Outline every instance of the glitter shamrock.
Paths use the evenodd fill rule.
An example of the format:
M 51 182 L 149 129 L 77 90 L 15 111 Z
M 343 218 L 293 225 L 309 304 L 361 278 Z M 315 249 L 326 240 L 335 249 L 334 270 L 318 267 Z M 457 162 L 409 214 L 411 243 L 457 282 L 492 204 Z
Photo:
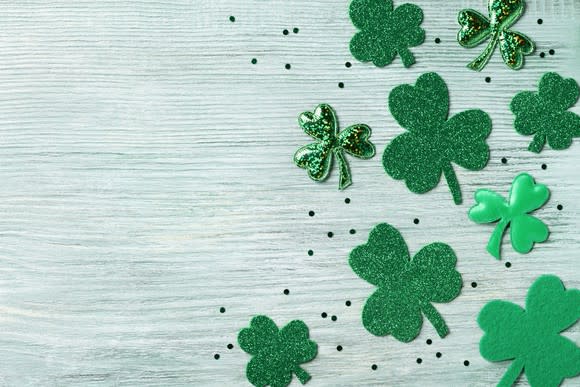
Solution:
M 459 295 L 462 284 L 461 275 L 455 269 L 456 257 L 451 247 L 442 243 L 433 243 L 424 247 L 411 259 L 407 245 L 398 230 L 391 226 L 383 223 L 376 226 L 370 233 L 368 242 L 355 248 L 350 254 L 349 263 L 354 272 L 360 277 L 378 288 L 367 300 L 364 306 L 362 317 L 364 327 L 372 334 L 378 336 L 390 335 L 402 342 L 409 342 L 417 337 L 422 327 L 424 314 L 435 328 L 440 337 L 445 337 L 449 331 L 445 322 L 432 303 L 448 303 Z
M 516 116 L 514 124 L 516 131 L 523 135 L 535 135 L 528 148 L 531 152 L 540 153 L 544 147 L 547 141 L 551 148 L 558 150 L 569 148 L 574 137 L 580 137 L 580 116 L 568 110 L 577 103 L 580 94 L 580 90 L 577 82 L 573 79 L 564 79 L 556 73 L 551 72 L 543 75 L 540 81 L 538 93 L 527 91 L 517 94 L 513 99 L 510 106 L 512 111 Z
M 313 113 L 307 111 L 299 116 L 299 124 L 306 133 L 318 141 L 302 147 L 294 154 L 294 161 L 296 165 L 307 170 L 309 177 L 315 181 L 322 181 L 328 177 L 334 156 L 338 160 L 339 170 L 339 189 L 342 190 L 353 184 L 349 167 L 343 151 L 349 154 L 362 159 L 371 159 L 375 154 L 375 146 L 370 142 L 371 128 L 364 124 L 353 125 L 340 132 L 335 112 L 328 104 L 320 104 Z
M 389 107 L 392 114 L 399 124 L 408 130 L 394 139 L 386 148 L 383 155 L 383 165 L 385 170 L 392 178 L 405 181 L 408 188 L 413 192 L 423 194 L 438 186 L 442 172 L 446 179 L 456 204 L 462 204 L 462 197 L 460 187 L 451 162 L 470 170 L 481 170 L 487 165 L 489 158 L 489 150 L 486 140 L 491 131 L 491 118 L 482 110 L 468 110 L 449 118 L 449 96 L 447 86 L 441 77 L 435 73 L 428 73 L 420 76 L 415 85 L 401 85 L 392 90 L 389 97 Z
M 398 52 L 406 68 L 415 63 L 415 57 L 408 48 L 423 44 L 425 37 L 425 32 L 420 26 L 423 19 L 423 12 L 418 6 L 411 4 L 403 4 L 395 9 L 392 0 L 353 0 L 350 5 L 350 17 L 353 23 L 360 31 L 355 34 L 350 43 L 350 51 L 357 60 L 364 62 L 372 61 L 376 67 L 383 67 L 391 63 Z
M 497 387 L 508 387 L 514 385 L 523 371 L 532 387 L 558 387 L 565 378 L 571 378 L 580 374 L 580 348 L 571 340 L 559 334 L 580 320 L 580 290 L 576 289 L 566 290 L 558 277 L 551 275 L 543 275 L 534 282 L 528 291 L 525 310 L 518 305 L 507 301 L 495 300 L 485 305 L 478 316 L 478 324 L 485 333 L 480 342 L 480 353 L 487 361 L 496 362 L 513 360 L 511 364 L 499 383 Z
M 525 0 L 488 0 L 488 7 L 489 18 L 472 9 L 465 9 L 459 12 L 458 21 L 461 27 L 457 37 L 461 46 L 472 48 L 489 39 L 487 46 L 481 55 L 466 67 L 480 72 L 489 61 L 498 43 L 503 61 L 512 69 L 517 70 L 524 65 L 524 56 L 534 52 L 535 46 L 531 39 L 520 33 L 509 29 L 521 16 L 525 8 Z
M 309 338 L 308 327 L 300 320 L 293 320 L 280 330 L 269 317 L 261 315 L 253 318 L 250 323 L 250 327 L 242 329 L 238 336 L 238 342 L 241 348 L 253 357 L 246 367 L 246 375 L 249 381 L 255 386 L 288 386 L 291 382 L 294 373 L 301 383 L 305 384 L 312 377 L 299 365 L 315 358 L 317 354 L 317 344 Z
M 497 259 L 500 259 L 501 241 L 507 227 L 511 226 L 510 237 L 512 246 L 517 251 L 524 254 L 531 251 L 535 243 L 540 243 L 546 241 L 549 235 L 548 227 L 540 220 L 528 214 L 542 207 L 549 200 L 550 192 L 546 185 L 536 184 L 532 176 L 524 173 L 514 178 L 507 202 L 501 195 L 486 189 L 481 189 L 475 192 L 476 205 L 470 209 L 468 215 L 471 220 L 479 224 L 486 223 L 499 222 L 494 230 L 487 246 L 487 251 Z

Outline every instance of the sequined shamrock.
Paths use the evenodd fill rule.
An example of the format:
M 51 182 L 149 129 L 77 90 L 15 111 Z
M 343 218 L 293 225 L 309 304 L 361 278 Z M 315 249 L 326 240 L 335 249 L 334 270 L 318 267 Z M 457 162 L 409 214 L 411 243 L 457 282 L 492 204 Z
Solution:
M 408 48 L 423 44 L 425 37 L 425 32 L 420 26 L 423 19 L 423 13 L 420 7 L 413 4 L 403 4 L 395 9 L 392 0 L 353 0 L 350 5 L 350 17 L 355 27 L 359 30 L 350 41 L 350 51 L 357 60 L 364 62 L 372 61 L 376 67 L 383 67 L 391 63 L 398 52 L 406 68 L 415 63 L 415 57 Z
M 411 259 L 407 246 L 399 231 L 390 225 L 383 223 L 374 227 L 369 236 L 368 242 L 355 248 L 350 254 L 349 263 L 354 272 L 360 277 L 378 288 L 367 300 L 363 309 L 362 319 L 364 327 L 372 334 L 378 336 L 390 335 L 402 342 L 409 342 L 416 338 L 423 326 L 423 313 L 435 328 L 440 337 L 445 337 L 449 331 L 445 322 L 432 303 L 448 303 L 459 295 L 462 284 L 461 275 L 455 269 L 456 257 L 451 247 L 443 243 L 433 243 L 424 247 Z
M 580 116 L 568 110 L 578 102 L 580 94 L 579 84 L 573 79 L 564 79 L 556 73 L 551 72 L 543 75 L 540 81 L 538 92 L 523 91 L 517 94 L 513 99 L 510 106 L 511 110 L 516 116 L 514 124 L 516 131 L 523 135 L 534 135 L 533 139 L 528 148 L 531 152 L 540 153 L 544 147 L 547 141 L 551 148 L 558 150 L 569 148 L 574 137 L 580 137 Z
M 299 366 L 314 359 L 317 354 L 317 344 L 309 338 L 308 327 L 300 320 L 293 320 L 280 330 L 269 317 L 261 315 L 253 318 L 250 323 L 250 327 L 242 329 L 238 336 L 238 342 L 241 348 L 253 357 L 246 367 L 246 375 L 249 381 L 255 386 L 288 386 L 291 382 L 294 373 L 303 385 L 312 377 Z
M 481 170 L 487 165 L 489 158 L 489 150 L 486 140 L 491 131 L 491 118 L 482 110 L 468 110 L 449 118 L 449 95 L 447 87 L 442 78 L 435 73 L 428 73 L 420 76 L 415 85 L 401 85 L 392 90 L 389 97 L 389 107 L 392 114 L 399 124 L 408 130 L 394 139 L 386 148 L 383 155 L 383 165 L 386 172 L 395 179 L 404 180 L 411 191 L 420 194 L 428 192 L 437 186 L 443 172 L 456 204 L 462 204 L 462 193 L 451 162 L 455 163 L 469 170 Z
M 458 21 L 461 26 L 457 39 L 461 46 L 472 48 L 487 40 L 490 40 L 482 54 L 466 67 L 480 72 L 489 61 L 498 44 L 502 58 L 508 67 L 518 71 L 524 64 L 524 56 L 532 53 L 535 48 L 533 41 L 523 34 L 508 29 L 518 20 L 525 10 L 525 0 L 488 0 L 489 19 L 474 9 L 465 9 L 459 12 Z
M 558 387 L 565 378 L 570 378 L 580 375 L 580 348 L 571 340 L 559 334 L 575 324 L 580 318 L 580 290 L 574 289 L 566 290 L 558 277 L 551 275 L 543 275 L 534 282 L 528 291 L 525 310 L 516 304 L 501 300 L 493 300 L 482 308 L 477 321 L 484 333 L 480 343 L 480 353 L 487 361 L 496 362 L 513 360 L 497 387 L 508 387 L 514 385 L 523 371 L 526 376 L 531 387 Z
M 539 219 L 528 214 L 540 208 L 549 200 L 550 190 L 544 184 L 536 184 L 532 176 L 523 172 L 514 179 L 507 201 L 500 195 L 490 190 L 482 189 L 475 192 L 475 199 L 477 204 L 470 209 L 468 215 L 471 220 L 477 223 L 486 223 L 499 222 L 494 230 L 487 246 L 487 251 L 497 259 L 500 259 L 501 241 L 507 227 L 511 226 L 510 237 L 513 248 L 520 253 L 526 254 L 531 251 L 535 243 L 540 243 L 546 241 L 549 235 L 548 227 Z
M 309 112 L 302 113 L 299 118 L 299 124 L 306 133 L 318 141 L 302 147 L 294 154 L 294 161 L 296 165 L 307 170 L 309 177 L 315 181 L 322 181 L 328 177 L 332 165 L 333 157 L 337 159 L 339 167 L 339 189 L 343 190 L 352 184 L 352 180 L 349 166 L 343 152 L 362 159 L 371 159 L 375 154 L 375 147 L 370 140 L 371 128 L 364 124 L 353 125 L 340 132 L 335 112 L 332 107 L 326 104 L 320 104 L 313 113 Z

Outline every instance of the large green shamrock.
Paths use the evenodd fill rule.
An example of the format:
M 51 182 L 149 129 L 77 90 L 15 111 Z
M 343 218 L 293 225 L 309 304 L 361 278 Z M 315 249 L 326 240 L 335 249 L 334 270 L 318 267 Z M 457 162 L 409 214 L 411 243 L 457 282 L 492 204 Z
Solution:
M 508 29 L 517 21 L 525 10 L 525 0 L 488 0 L 489 19 L 474 9 L 465 9 L 459 12 L 458 21 L 461 27 L 457 37 L 460 45 L 471 49 L 484 41 L 490 39 L 489 43 L 482 54 L 467 66 L 475 71 L 481 71 L 489 61 L 498 43 L 503 60 L 511 69 L 518 70 L 524 65 L 524 55 L 529 55 L 534 51 L 535 46 L 531 39 L 521 33 Z
M 383 164 L 386 172 L 395 179 L 405 181 L 408 188 L 413 192 L 423 194 L 437 187 L 443 172 L 456 204 L 462 204 L 462 197 L 460 187 L 451 162 L 453 162 L 469 170 L 481 170 L 487 165 L 489 158 L 489 150 L 486 140 L 491 131 L 491 118 L 481 110 L 467 110 L 448 119 L 449 109 L 449 96 L 447 86 L 441 77 L 435 73 L 428 73 L 420 76 L 415 85 L 401 85 L 392 90 L 389 97 L 389 107 L 392 114 L 399 124 L 409 131 L 395 138 L 384 151 Z
M 408 48 L 423 44 L 425 37 L 425 32 L 420 26 L 423 19 L 423 12 L 418 6 L 411 4 L 404 4 L 394 9 L 393 0 L 353 0 L 350 5 L 350 17 L 353 23 L 360 31 L 355 34 L 350 43 L 350 51 L 357 60 L 364 62 L 372 61 L 376 67 L 384 67 L 392 62 L 397 53 L 401 56 L 404 66 L 408 68 L 415 63 L 415 57 Z
M 309 177 L 315 181 L 322 181 L 328 177 L 332 165 L 333 155 L 338 160 L 339 168 L 339 189 L 343 190 L 352 184 L 352 180 L 349 167 L 343 151 L 362 159 L 371 159 L 375 154 L 375 146 L 370 142 L 371 128 L 364 124 L 353 125 L 340 132 L 335 112 L 332 107 L 326 104 L 320 104 L 313 113 L 309 112 L 302 113 L 299 118 L 299 124 L 306 133 L 318 141 L 302 147 L 294 154 L 294 161 L 296 165 L 307 170 Z
M 511 225 L 510 237 L 513 248 L 517 251 L 524 254 L 531 251 L 535 243 L 540 243 L 546 241 L 549 235 L 548 227 L 540 220 L 528 214 L 542 207 L 549 200 L 550 190 L 544 185 L 535 183 L 533 177 L 523 172 L 514 179 L 507 201 L 500 195 L 490 190 L 482 189 L 475 192 L 475 199 L 477 204 L 470 209 L 468 215 L 471 220 L 477 223 L 486 223 L 499 222 L 494 230 L 487 246 L 487 251 L 497 259 L 500 259 L 501 241 L 507 227 Z
M 243 350 L 253 356 L 246 369 L 246 375 L 249 381 L 255 386 L 264 386 L 281 387 L 289 385 L 292 380 L 292 375 L 295 374 L 303 385 L 312 377 L 299 365 L 315 358 L 317 354 L 317 344 L 309 338 L 308 327 L 300 320 L 293 320 L 280 330 L 272 320 L 266 316 L 260 315 L 252 319 L 249 328 L 245 328 L 240 331 L 238 337 L 238 343 Z
M 551 72 L 543 75 L 539 84 L 539 89 L 537 93 L 527 91 L 521 92 L 514 97 L 509 107 L 516 116 L 514 125 L 517 132 L 524 135 L 535 135 L 528 148 L 531 152 L 540 153 L 547 141 L 553 149 L 560 150 L 569 148 L 572 143 L 573 137 L 580 137 L 580 116 L 568 110 L 578 102 L 580 94 L 580 89 L 577 82 L 573 79 L 564 79 L 556 73 Z
M 529 289 L 526 300 L 526 309 L 507 301 L 495 300 L 484 306 L 478 317 L 478 324 L 485 333 L 480 342 L 480 353 L 488 361 L 495 362 L 513 360 L 497 387 L 508 387 L 514 384 L 523 370 L 531 387 L 558 387 L 565 378 L 575 377 L 580 374 L 580 349 L 569 339 L 558 334 L 573 325 L 580 317 L 580 289 L 566 290 L 558 277 L 551 275 L 545 275 L 538 278 Z
M 440 337 L 445 337 L 449 331 L 445 322 L 432 303 L 448 303 L 459 295 L 462 284 L 461 276 L 455 269 L 456 257 L 451 247 L 442 243 L 433 243 L 424 247 L 411 259 L 406 243 L 397 229 L 387 224 L 378 224 L 370 233 L 368 242 L 355 248 L 350 254 L 349 263 L 354 272 L 361 278 L 378 287 L 365 303 L 362 316 L 363 325 L 372 334 L 378 336 L 393 335 L 398 341 L 409 342 L 419 335 L 423 322 L 423 313 L 435 328 Z

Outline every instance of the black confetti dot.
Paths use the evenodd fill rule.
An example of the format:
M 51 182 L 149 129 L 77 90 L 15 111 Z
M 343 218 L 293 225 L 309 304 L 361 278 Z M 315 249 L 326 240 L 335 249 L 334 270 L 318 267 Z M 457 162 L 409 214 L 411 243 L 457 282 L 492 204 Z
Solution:
M 351 229 L 350 228 L 349 233 L 352 235 L 356 234 L 356 230 L 355 229 Z
M 321 314 L 322 319 L 323 318 L 327 318 L 327 314 L 328 313 L 324 312 L 322 313 Z
M 420 222 L 421 221 L 417 218 L 416 218 L 413 220 L 414 224 L 418 225 Z
M 338 85 L 339 88 L 344 88 L 344 83 L 343 82 L 339 82 Z
M 541 58 L 544 58 L 545 57 L 545 53 L 543 52 L 541 52 L 540 55 Z
M 546 164 L 542 164 L 541 167 L 544 171 L 545 170 L 547 169 L 547 165 Z
M 286 29 L 283 30 L 283 35 L 288 35 L 289 33 L 290 32 Z
M 352 66 L 351 62 L 346 61 L 348 62 L 345 63 L 345 67 L 348 68 L 350 68 Z
M 436 38 L 435 41 L 436 45 L 437 44 L 441 43 L 441 39 L 440 38 Z
M 543 24 L 543 18 L 542 20 L 541 18 L 537 20 L 537 22 L 539 25 Z
M 374 363 L 371 367 L 372 370 L 377 370 L 378 366 L 375 364 Z
M 465 365 L 463 366 L 469 366 L 470 362 L 467 360 L 465 360 L 463 364 Z
M 437 358 L 441 358 L 442 354 L 441 352 L 437 352 L 436 355 Z
M 555 54 L 555 50 L 554 49 L 550 49 L 549 52 L 550 55 L 554 55 Z
M 561 211 L 563 210 L 563 205 L 559 204 L 558 206 L 557 204 L 557 208 L 560 212 Z
M 229 349 L 233 349 L 234 348 L 233 343 L 232 345 L 231 343 L 227 345 L 228 350 Z
M 229 19 L 231 22 L 235 22 L 236 18 L 234 16 L 230 16 Z
M 332 238 L 334 234 L 332 233 L 334 232 L 328 232 L 327 236 L 330 238 Z
M 314 254 L 313 250 L 308 250 L 308 252 L 307 252 L 309 256 L 313 256 Z
M 286 295 L 289 295 L 290 292 L 289 289 L 284 289 L 283 293 Z
M 342 351 L 343 347 L 340 345 L 338 345 L 336 349 L 338 350 L 336 351 L 340 351 L 338 352 Z
M 289 70 L 291 69 L 291 65 L 290 64 L 286 64 L 285 67 L 288 71 Z
M 511 263 L 510 262 L 506 262 L 505 265 L 506 268 L 510 268 L 511 267 Z
M 220 313 L 225 313 L 226 312 L 226 308 L 224 307 L 222 307 L 219 309 Z
M 293 28 L 293 32 L 294 34 L 298 34 L 299 32 L 299 28 L 295 28 L 297 27 Z
M 257 59 L 255 58 L 254 57 L 251 61 L 251 63 L 255 65 L 256 63 L 257 65 Z
M 345 303 L 346 306 L 349 307 L 351 306 L 351 301 L 347 300 Z
M 331 317 L 332 322 L 333 321 L 337 321 L 337 317 L 338 316 L 334 315 L 332 316 Z
M 352 201 L 351 200 L 350 198 L 345 198 L 345 203 L 348 204 Z
M 215 360 L 219 360 L 220 359 L 220 355 L 219 354 L 215 354 L 214 357 Z
M 507 164 L 507 160 L 508 162 L 507 158 L 503 157 L 501 160 L 502 164 Z
M 477 287 L 477 283 L 476 282 L 472 282 L 471 284 L 472 288 L 476 288 Z
M 431 339 L 427 339 L 426 342 L 427 345 L 431 345 L 432 344 L 432 340 Z
M 315 216 L 315 212 L 313 211 L 309 211 L 309 216 L 311 217 Z
M 421 358 L 417 358 L 416 360 L 417 364 L 421 364 L 422 363 L 422 359 Z
M 490 83 L 491 81 L 491 77 L 485 77 L 485 81 L 486 83 Z

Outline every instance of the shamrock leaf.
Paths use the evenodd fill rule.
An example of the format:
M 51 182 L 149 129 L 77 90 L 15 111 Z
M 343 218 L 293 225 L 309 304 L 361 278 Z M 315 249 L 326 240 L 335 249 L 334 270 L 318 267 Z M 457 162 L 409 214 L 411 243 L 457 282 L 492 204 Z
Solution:
M 469 170 L 481 170 L 486 166 L 489 159 L 489 150 L 486 140 L 491 131 L 491 118 L 482 110 L 467 110 L 448 119 L 449 109 L 449 96 L 447 86 L 441 77 L 435 73 L 428 73 L 420 76 L 415 85 L 402 85 L 395 88 L 389 95 L 389 108 L 397 122 L 409 131 L 394 139 L 386 148 L 383 155 L 383 165 L 386 172 L 395 179 L 405 181 L 408 188 L 413 192 L 423 194 L 438 186 L 442 172 L 446 179 L 456 204 L 462 204 L 462 197 L 460 187 L 451 162 L 453 162 Z
M 570 148 L 573 137 L 580 137 L 580 116 L 568 110 L 577 103 L 580 93 L 579 84 L 573 79 L 564 79 L 556 73 L 545 73 L 539 82 L 539 89 L 537 93 L 527 91 L 521 92 L 514 97 L 509 107 L 516 116 L 514 125 L 517 132 L 523 135 L 535 135 L 528 148 L 531 152 L 540 153 L 546 142 L 554 149 L 559 150 Z
M 409 47 L 414 47 L 423 43 L 425 38 L 425 32 L 420 26 L 423 19 L 423 12 L 418 6 L 411 4 L 404 4 L 394 9 L 393 0 L 353 0 L 350 5 L 350 17 L 353 23 L 360 31 L 354 35 L 350 43 L 350 51 L 357 60 L 364 62 L 372 61 L 376 67 L 384 67 L 392 62 L 397 53 L 401 56 L 404 66 L 408 68 L 415 63 L 414 55 L 410 52 Z
M 468 215 L 471 220 L 479 224 L 499 221 L 488 243 L 487 250 L 495 258 L 500 259 L 500 253 L 501 241 L 507 227 L 511 225 L 510 239 L 515 250 L 524 254 L 531 251 L 535 243 L 540 243 L 546 241 L 549 235 L 548 227 L 540 220 L 528 214 L 542 207 L 549 200 L 550 192 L 546 185 L 536 184 L 530 175 L 524 173 L 517 176 L 513 181 L 507 202 L 499 195 L 492 191 L 483 189 L 476 191 L 475 198 L 477 204 L 470 209 Z
M 242 329 L 238 336 L 238 343 L 243 350 L 253 356 L 246 369 L 246 375 L 249 381 L 255 386 L 269 386 L 281 387 L 289 385 L 292 380 L 292 375 L 295 374 L 303 385 L 311 378 L 309 374 L 301 368 L 300 364 L 311 361 L 317 354 L 317 344 L 309 338 L 308 327 L 300 320 L 291 321 L 283 328 L 279 330 L 275 323 L 268 317 L 263 315 L 254 317 L 250 323 L 250 327 Z
M 489 18 L 472 9 L 465 9 L 459 12 L 458 21 L 461 26 L 457 39 L 461 46 L 472 48 L 489 39 L 488 44 L 482 54 L 467 66 L 475 71 L 481 71 L 489 61 L 497 45 L 499 46 L 503 61 L 511 68 L 518 71 L 524 64 L 524 56 L 532 53 L 535 48 L 534 43 L 526 36 L 518 32 L 509 29 L 521 16 L 525 8 L 525 0 L 488 0 L 488 8 Z
M 299 117 L 299 124 L 305 132 L 318 141 L 302 147 L 294 154 L 294 161 L 296 165 L 307 170 L 309 177 L 315 181 L 321 181 L 326 179 L 330 172 L 333 156 L 337 158 L 339 166 L 339 189 L 343 190 L 352 184 L 352 180 L 349 167 L 343 151 L 353 156 L 363 159 L 371 159 L 375 154 L 375 147 L 370 140 L 371 128 L 363 124 L 352 125 L 339 133 L 338 128 L 338 122 L 335 112 L 332 107 L 326 104 L 321 104 L 315 109 L 314 113 L 306 112 Z
M 378 336 L 393 335 L 398 341 L 409 342 L 419 335 L 423 322 L 423 313 L 433 325 L 441 338 L 448 334 L 448 327 L 432 303 L 447 303 L 458 297 L 462 284 L 461 275 L 455 270 L 456 258 L 455 253 L 448 245 L 441 243 L 433 243 L 424 247 L 411 260 L 407 246 L 398 230 L 387 224 L 378 224 L 371 232 L 367 243 L 357 247 L 350 253 L 349 263 L 354 272 L 360 277 L 379 288 L 366 300 L 362 316 L 363 325 L 372 334 Z
M 526 309 L 507 301 L 495 300 L 485 305 L 478 316 L 478 324 L 485 333 L 480 342 L 480 353 L 487 360 L 494 362 L 514 360 L 497 386 L 508 387 L 514 384 L 523 370 L 532 387 L 558 387 L 564 379 L 574 377 L 580 374 L 580 348 L 567 338 L 558 334 L 574 324 L 580 317 L 580 289 L 566 290 L 558 277 L 551 275 L 545 275 L 538 278 L 529 289 L 526 300 Z

